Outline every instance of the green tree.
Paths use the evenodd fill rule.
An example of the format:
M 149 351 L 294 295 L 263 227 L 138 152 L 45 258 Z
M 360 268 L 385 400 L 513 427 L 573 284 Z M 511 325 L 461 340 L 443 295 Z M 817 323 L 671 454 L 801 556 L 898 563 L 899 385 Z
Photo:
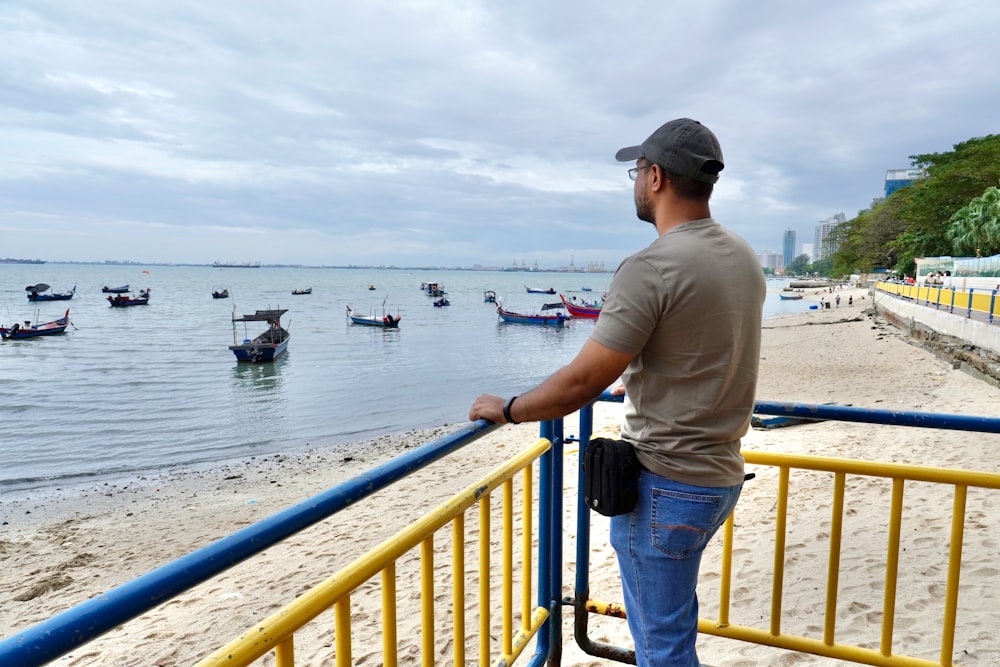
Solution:
M 987 188 L 1000 182 L 1000 135 L 990 135 L 985 137 L 972 139 L 955 145 L 951 152 L 910 156 L 914 166 L 925 168 L 930 176 L 914 184 L 910 203 L 901 209 L 900 214 L 908 228 L 892 243 L 898 252 L 897 269 L 912 273 L 915 257 L 953 254 L 953 246 L 947 235 L 951 217 Z
M 808 271 L 822 277 L 832 277 L 834 274 L 832 257 L 828 257 L 823 259 L 815 261 L 807 267 Z
M 927 170 L 928 176 L 894 193 L 885 200 L 860 213 L 838 231 L 840 243 L 831 268 L 837 275 L 866 271 L 876 268 L 894 268 L 901 274 L 913 274 L 915 267 L 914 257 L 955 254 L 953 238 L 966 244 L 970 239 L 969 220 L 959 216 L 952 232 L 952 218 L 985 190 L 1000 183 L 1000 135 L 989 135 L 956 144 L 953 151 L 909 156 L 913 166 Z M 982 238 L 996 239 L 993 226 L 986 224 L 975 227 Z M 1000 243 L 988 243 L 980 247 L 984 255 L 1000 251 Z
M 979 196 L 974 198 L 965 206 L 951 216 L 946 236 L 951 240 L 954 254 L 961 256 L 990 255 L 1000 252 L 1000 189 L 992 185 Z
M 791 260 L 785 268 L 785 275 L 800 275 L 804 273 L 809 263 L 809 257 L 805 254 L 801 254 Z

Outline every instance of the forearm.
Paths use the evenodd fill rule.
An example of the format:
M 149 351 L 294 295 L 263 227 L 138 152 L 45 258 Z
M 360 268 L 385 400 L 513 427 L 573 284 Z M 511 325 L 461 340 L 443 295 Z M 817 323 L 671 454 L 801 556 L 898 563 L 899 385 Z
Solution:
M 518 396 L 510 406 L 509 415 L 514 422 L 547 420 L 562 417 L 588 404 L 620 376 L 634 355 L 615 351 L 589 340 L 577 357 L 569 364 L 560 369 L 537 387 Z M 503 413 L 503 408 L 508 399 L 491 395 L 481 395 L 474 400 L 469 413 L 470 420 L 486 419 L 499 424 L 509 421 Z
M 563 417 L 585 406 L 597 397 L 608 385 L 602 382 L 596 384 L 574 373 L 573 369 L 568 366 L 562 368 L 537 387 L 523 394 L 519 394 L 509 410 L 515 422 L 530 421 L 541 421 Z

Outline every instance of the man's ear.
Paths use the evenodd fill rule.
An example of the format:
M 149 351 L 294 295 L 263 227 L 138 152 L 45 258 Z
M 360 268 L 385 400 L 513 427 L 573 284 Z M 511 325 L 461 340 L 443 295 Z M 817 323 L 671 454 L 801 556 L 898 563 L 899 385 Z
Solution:
M 662 189 L 667 180 L 665 173 L 658 164 L 653 163 L 649 170 L 652 181 L 650 185 L 656 190 Z

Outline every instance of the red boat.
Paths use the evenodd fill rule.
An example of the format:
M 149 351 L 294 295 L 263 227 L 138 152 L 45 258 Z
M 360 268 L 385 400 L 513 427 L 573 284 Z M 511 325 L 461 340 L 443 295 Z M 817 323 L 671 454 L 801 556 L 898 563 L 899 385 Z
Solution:
M 139 292 L 138 297 L 133 297 L 126 294 L 117 294 L 114 296 L 108 296 L 107 299 L 112 307 L 125 307 L 143 305 L 148 305 L 150 295 L 150 291 L 148 288 Z
M 597 318 L 600 314 L 602 306 L 598 304 L 576 303 L 569 301 L 560 293 L 560 298 L 567 311 L 574 317 L 583 318 Z

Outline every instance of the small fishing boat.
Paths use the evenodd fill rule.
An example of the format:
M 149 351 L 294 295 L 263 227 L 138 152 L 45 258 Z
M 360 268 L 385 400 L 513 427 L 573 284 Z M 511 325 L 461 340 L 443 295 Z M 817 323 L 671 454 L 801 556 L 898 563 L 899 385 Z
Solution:
M 308 295 L 312 293 L 312 287 L 302 289 L 296 289 L 292 291 L 292 295 Z
M 442 297 L 446 295 L 446 292 L 441 284 L 437 283 L 422 283 L 422 289 L 428 296 L 435 297 Z
M 401 316 L 397 315 L 385 314 L 381 316 L 375 315 L 363 315 L 357 311 L 354 311 L 348 304 L 346 311 L 348 317 L 352 323 L 362 325 L 386 328 L 398 328 Z
M 213 291 L 212 294 L 213 299 L 222 299 L 229 298 L 229 293 L 228 289 L 224 289 L 220 291 Z
M 532 294 L 556 294 L 556 290 L 553 288 L 546 288 L 548 289 L 540 288 L 534 288 L 525 286 L 527 293 Z
M 115 296 L 108 296 L 107 299 L 112 307 L 127 307 L 143 305 L 148 305 L 150 296 L 150 289 L 148 288 L 139 292 L 137 298 L 127 294 L 115 294 Z
M 450 306 L 450 301 L 446 298 L 443 297 L 433 302 L 433 306 L 437 307 L 441 307 Z
M 75 294 L 76 288 L 76 284 L 72 289 L 67 292 L 61 293 L 43 293 L 51 289 L 48 284 L 40 283 L 38 284 L 25 287 L 28 292 L 27 297 L 28 301 L 47 301 L 68 300 L 72 299 Z
M 592 288 L 588 287 L 581 287 L 581 291 L 586 292 L 591 292 L 592 290 Z
M 25 320 L 23 326 L 17 322 L 10 327 L 0 326 L 0 336 L 3 340 L 10 339 L 23 339 L 42 336 L 63 334 L 69 324 L 69 309 L 67 309 L 63 317 L 53 321 L 39 324 L 32 325 L 30 320 Z
M 369 291 L 373 291 L 377 289 L 375 285 L 371 283 L 370 283 L 368 287 Z
M 564 295 L 560 294 L 560 298 L 567 311 L 574 317 L 587 318 L 593 319 L 599 317 L 601 310 L 601 305 L 597 304 L 587 304 L 586 302 L 578 303 L 566 299 Z
M 497 304 L 497 312 L 501 320 L 508 323 L 530 324 L 534 324 L 550 326 L 563 326 L 568 317 L 561 312 L 552 315 L 534 314 L 521 314 L 505 310 L 501 304 Z
M 280 325 L 280 319 L 288 309 L 276 309 L 258 310 L 251 314 L 245 314 L 240 317 L 236 317 L 235 306 L 232 317 L 234 342 L 229 348 L 234 354 L 238 362 L 260 363 L 267 362 L 273 362 L 286 352 L 290 337 L 290 333 Z M 247 338 L 247 322 L 266 322 L 268 326 L 264 332 L 252 339 Z M 236 322 L 244 322 L 244 338 L 241 344 L 236 342 Z
M 102 286 L 102 293 L 125 293 L 129 292 L 129 284 L 124 285 L 115 287 Z
M 799 300 L 803 298 L 803 294 L 788 294 L 790 295 L 783 294 L 779 294 L 780 300 Z
M 484 293 L 484 303 L 496 303 L 496 295 L 495 291 L 491 290 L 485 290 Z

